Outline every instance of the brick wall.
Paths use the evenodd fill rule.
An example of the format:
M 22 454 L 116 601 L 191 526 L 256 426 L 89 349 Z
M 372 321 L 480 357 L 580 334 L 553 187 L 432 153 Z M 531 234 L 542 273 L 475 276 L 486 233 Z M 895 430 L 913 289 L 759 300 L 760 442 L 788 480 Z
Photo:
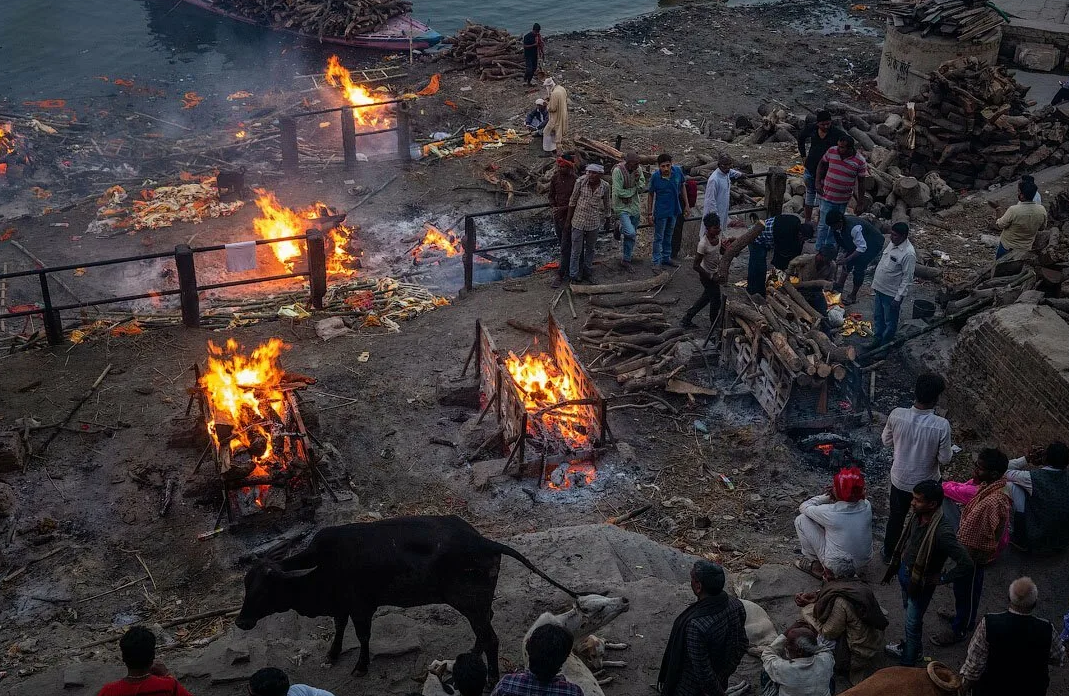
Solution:
M 1021 304 L 986 311 L 972 318 L 960 334 L 952 356 L 948 379 L 949 417 L 954 424 L 971 428 L 983 439 L 996 444 L 1012 457 L 1022 455 L 1029 446 L 1048 444 L 1052 440 L 1069 438 L 1069 325 L 1049 307 Z

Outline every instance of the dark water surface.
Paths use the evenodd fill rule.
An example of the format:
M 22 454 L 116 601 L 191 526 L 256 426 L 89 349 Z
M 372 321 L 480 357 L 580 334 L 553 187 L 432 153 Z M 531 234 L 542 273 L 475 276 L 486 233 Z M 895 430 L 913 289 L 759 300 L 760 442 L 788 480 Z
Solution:
M 294 75 L 321 71 L 324 57 L 333 51 L 315 44 L 221 18 L 174 0 L 0 0 L 0 98 L 10 104 L 27 100 L 91 98 L 115 93 L 114 79 L 131 80 L 142 86 L 179 94 L 187 91 L 256 90 L 290 81 Z M 521 32 L 537 21 L 550 33 L 609 26 L 621 20 L 656 9 L 657 0 L 590 0 L 586 2 L 511 0 L 472 2 L 464 0 L 416 0 L 413 14 L 445 34 L 452 33 L 467 18 Z M 372 57 L 344 51 L 347 64 Z

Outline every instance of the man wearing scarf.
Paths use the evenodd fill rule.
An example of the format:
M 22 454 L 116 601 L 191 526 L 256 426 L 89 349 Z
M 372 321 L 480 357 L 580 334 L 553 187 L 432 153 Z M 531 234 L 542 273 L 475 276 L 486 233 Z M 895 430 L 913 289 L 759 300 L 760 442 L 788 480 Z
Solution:
M 921 658 L 923 618 L 937 586 L 963 578 L 972 577 L 973 563 L 968 552 L 958 541 L 952 526 L 942 515 L 943 489 L 938 481 L 926 480 L 917 484 L 913 489 L 910 513 L 883 580 L 886 585 L 897 575 L 901 586 L 905 616 L 904 639 L 898 643 L 886 645 L 886 652 L 900 659 L 900 665 L 911 667 Z M 943 567 L 948 557 L 956 563 L 953 569 L 944 575 Z
M 691 588 L 698 600 L 675 619 L 663 658 L 658 678 L 658 690 L 662 696 L 724 696 L 728 691 L 728 679 L 735 672 L 749 644 L 745 632 L 746 610 L 740 601 L 724 592 L 726 578 L 724 569 L 720 565 L 704 560 L 698 560 L 691 570 Z
M 816 630 L 823 639 L 836 642 L 835 657 L 837 672 L 848 674 L 851 685 L 859 684 L 867 675 L 870 664 L 884 644 L 884 632 L 889 623 L 871 588 L 857 577 L 825 583 L 819 592 L 800 593 L 795 596 L 795 601 L 802 609 L 803 620 Z
M 621 266 L 630 273 L 632 269 L 631 261 L 637 237 L 637 228 L 640 222 L 640 193 L 646 189 L 646 180 L 645 173 L 639 165 L 639 156 L 633 150 L 625 153 L 624 160 L 616 164 L 611 172 L 613 213 L 617 216 L 622 239 Z
M 1009 524 L 1012 505 L 1005 476 L 1008 466 L 1008 457 L 998 449 L 987 448 L 980 451 L 974 466 L 973 481 L 979 485 L 977 493 L 963 508 L 957 535 L 958 541 L 969 553 L 973 561 L 973 573 L 954 581 L 955 610 L 949 632 L 932 636 L 934 645 L 945 646 L 964 641 L 967 632 L 975 628 L 986 566 L 994 560 L 1002 537 Z

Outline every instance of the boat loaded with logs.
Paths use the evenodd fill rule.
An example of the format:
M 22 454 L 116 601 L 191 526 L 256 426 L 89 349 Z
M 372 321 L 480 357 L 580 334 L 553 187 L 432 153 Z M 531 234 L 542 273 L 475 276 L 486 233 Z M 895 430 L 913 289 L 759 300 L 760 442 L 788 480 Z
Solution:
M 243 23 L 261 26 L 278 31 L 327 43 L 367 49 L 389 51 L 430 48 L 441 42 L 442 36 L 423 23 L 410 16 L 411 4 L 410 0 L 181 0 L 191 5 Z

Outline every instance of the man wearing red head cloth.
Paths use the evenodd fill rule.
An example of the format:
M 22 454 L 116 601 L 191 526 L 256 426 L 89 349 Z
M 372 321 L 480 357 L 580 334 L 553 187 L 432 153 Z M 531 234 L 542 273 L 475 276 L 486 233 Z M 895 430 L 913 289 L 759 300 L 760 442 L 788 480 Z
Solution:
M 796 563 L 797 567 L 810 574 L 827 579 L 857 576 L 872 557 L 872 512 L 870 503 L 865 498 L 865 485 L 863 475 L 857 467 L 841 469 L 826 492 L 801 503 L 795 525 L 804 558 Z

